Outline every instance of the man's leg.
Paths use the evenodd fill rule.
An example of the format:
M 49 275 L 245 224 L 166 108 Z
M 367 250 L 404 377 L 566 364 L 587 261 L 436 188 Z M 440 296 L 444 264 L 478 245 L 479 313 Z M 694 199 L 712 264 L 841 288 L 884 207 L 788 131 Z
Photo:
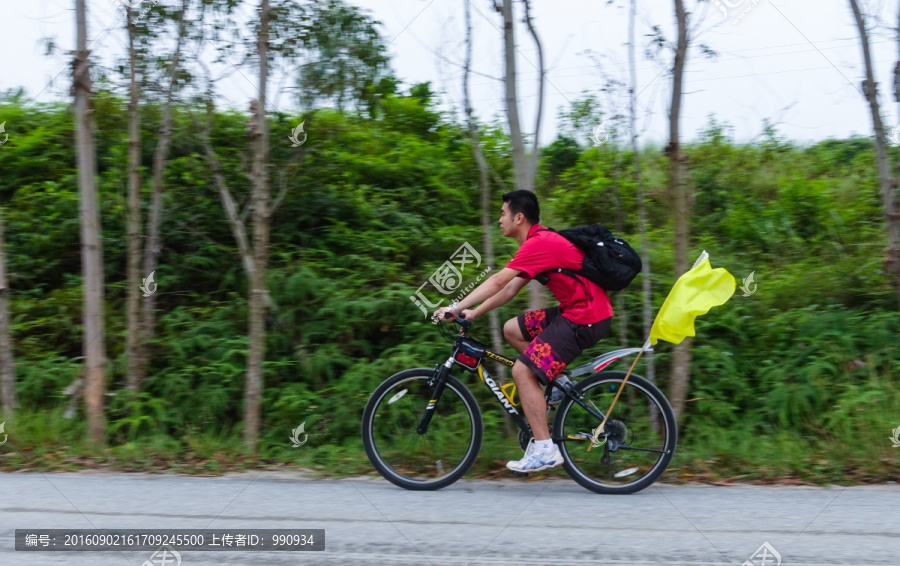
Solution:
M 539 378 L 544 379 L 547 373 L 536 374 L 537 369 L 528 364 L 536 358 L 540 362 L 543 358 L 536 352 L 530 352 L 538 343 L 539 337 L 544 331 L 560 314 L 559 307 L 526 312 L 504 324 L 504 334 L 508 341 L 520 354 L 513 366 L 512 371 L 522 409 L 531 429 L 533 437 L 522 460 L 507 462 L 507 468 L 517 472 L 527 472 L 541 471 L 562 465 L 563 461 L 557 446 L 552 443 L 547 422 L 547 405 Z M 554 368 L 551 363 L 549 378 L 555 377 Z M 546 350 L 552 347 L 540 341 L 545 347 L 540 350 Z
M 508 320 L 503 326 L 504 335 L 507 341 L 517 352 L 522 353 L 531 341 L 531 339 L 526 339 L 523 335 L 517 317 L 515 317 Z M 513 370 L 515 376 L 515 367 Z
M 521 361 L 517 360 L 512 369 L 512 373 L 526 418 L 531 428 L 534 439 L 538 441 L 549 440 L 550 436 L 547 420 L 547 406 L 543 391 L 533 371 Z
M 525 473 L 543 471 L 563 465 L 563 458 L 558 447 L 552 442 L 549 432 L 547 421 L 547 403 L 535 372 L 524 362 L 517 360 L 514 365 L 512 371 L 521 405 L 531 429 L 533 437 L 522 459 L 507 462 L 506 467 L 514 472 Z

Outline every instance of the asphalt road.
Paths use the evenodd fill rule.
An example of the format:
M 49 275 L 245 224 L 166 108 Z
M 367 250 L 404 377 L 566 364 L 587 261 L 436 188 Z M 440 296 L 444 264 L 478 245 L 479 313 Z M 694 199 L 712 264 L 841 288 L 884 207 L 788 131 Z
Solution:
M 253 529 L 326 529 L 325 552 L 183 552 L 182 566 L 237 565 L 329 565 L 604 564 L 637 566 L 650 564 L 742 566 L 766 542 L 779 554 L 783 565 L 900 565 L 900 485 L 843 488 L 677 486 L 660 484 L 629 496 L 596 496 L 568 479 L 480 481 L 461 481 L 438 492 L 409 492 L 379 479 L 314 480 L 286 474 L 253 473 L 213 478 L 156 475 L 89 473 L 70 474 L 0 473 L 0 565 L 142 566 L 154 552 L 23 552 L 14 550 L 14 529 L 193 529 L 216 528 Z M 773 553 L 764 549 L 769 558 L 758 556 L 749 563 L 755 566 L 777 566 Z

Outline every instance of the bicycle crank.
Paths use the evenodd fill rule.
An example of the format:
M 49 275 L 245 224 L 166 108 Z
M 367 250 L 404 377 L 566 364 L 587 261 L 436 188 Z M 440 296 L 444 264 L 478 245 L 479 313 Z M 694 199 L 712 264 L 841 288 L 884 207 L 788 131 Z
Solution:
M 529 444 L 533 436 L 530 430 L 528 431 L 520 430 L 518 437 L 518 442 L 520 447 L 523 451 L 527 450 Z
M 625 443 L 625 438 L 627 434 L 627 428 L 625 424 L 617 420 L 611 419 L 606 422 L 604 429 L 599 435 L 597 441 L 592 444 L 592 448 L 597 448 L 606 445 L 609 451 L 615 452 L 619 446 Z M 589 433 L 588 439 L 592 440 L 594 435 Z

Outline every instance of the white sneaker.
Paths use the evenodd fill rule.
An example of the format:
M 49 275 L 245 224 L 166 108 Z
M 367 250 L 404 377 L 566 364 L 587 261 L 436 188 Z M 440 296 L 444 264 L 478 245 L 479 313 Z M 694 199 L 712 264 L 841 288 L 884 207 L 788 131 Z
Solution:
M 523 459 L 531 456 L 536 449 L 535 439 L 532 437 L 527 444 Z M 509 461 L 507 464 L 507 468 L 511 464 L 518 461 Z
M 556 444 L 552 444 L 552 448 L 547 451 L 539 451 L 533 446 L 534 440 L 532 439 L 522 459 L 517 461 L 508 461 L 507 468 L 515 472 L 525 473 L 541 471 L 557 467 L 563 464 L 563 459 Z

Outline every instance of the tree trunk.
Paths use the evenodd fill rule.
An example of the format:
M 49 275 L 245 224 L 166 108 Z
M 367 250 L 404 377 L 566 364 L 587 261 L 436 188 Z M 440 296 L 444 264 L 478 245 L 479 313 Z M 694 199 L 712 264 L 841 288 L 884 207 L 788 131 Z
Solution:
M 214 182 L 218 190 L 221 202 L 238 248 L 242 264 L 249 281 L 254 271 L 253 257 L 250 247 L 244 223 L 240 219 L 236 203 L 227 187 L 219 162 L 215 154 L 208 136 L 208 129 L 201 128 L 198 121 L 194 121 L 201 133 L 201 140 L 204 146 L 207 161 L 212 173 Z
M 636 61 L 634 53 L 634 36 L 636 13 L 636 0 L 632 0 L 629 24 L 629 51 L 630 81 L 630 119 L 631 143 L 633 155 L 639 228 L 641 243 L 642 269 L 642 302 L 643 338 L 649 337 L 653 319 L 653 308 L 650 253 L 646 223 L 646 205 L 643 191 L 641 165 L 638 144 L 638 135 L 636 125 L 636 89 L 637 85 L 636 70 Z M 646 377 L 651 383 L 655 383 L 655 365 L 652 351 L 648 351 L 643 357 L 646 362 Z M 653 406 L 651 417 L 654 422 L 658 422 L 658 414 Z
M 136 38 L 136 30 L 132 8 L 128 7 L 126 25 L 128 30 L 130 71 L 130 99 L 128 108 L 129 118 L 129 161 L 127 211 L 127 272 L 128 288 L 126 326 L 126 356 L 128 365 L 126 381 L 126 388 L 134 394 L 140 390 L 138 374 L 139 337 L 140 273 L 141 250 L 140 235 L 141 218 L 140 209 L 140 125 L 138 109 L 139 99 L 139 89 L 136 76 L 137 59 L 135 46 Z
M 254 136 L 254 159 L 253 174 L 254 186 L 252 206 L 253 229 L 254 233 L 253 248 L 254 269 L 250 282 L 249 320 L 250 344 L 245 391 L 244 424 L 244 438 L 247 449 L 253 454 L 257 451 L 260 428 L 260 410 L 266 335 L 265 320 L 266 275 L 269 231 L 268 129 L 266 119 L 266 101 L 269 18 L 269 0 L 261 0 L 258 51 L 260 65 L 259 82 L 259 101 L 257 106 L 256 123 L 257 131 Z
M 12 417 L 18 407 L 15 385 L 14 361 L 11 338 L 11 321 L 9 307 L 9 290 L 6 273 L 4 227 L 2 209 L 0 209 L 0 402 L 0 411 L 4 417 Z
M 470 8 L 469 0 L 463 0 L 465 12 L 466 32 L 466 55 L 464 71 L 464 105 L 468 129 L 473 149 L 473 153 L 479 172 L 479 180 L 482 230 L 482 244 L 484 251 L 485 265 L 494 267 L 494 255 L 491 234 L 491 218 L 492 212 L 490 200 L 489 168 L 481 148 L 477 125 L 473 115 L 469 87 L 470 70 L 472 55 L 472 34 Z M 496 309 L 489 311 L 490 334 L 493 350 L 500 352 L 503 348 L 503 343 L 499 317 Z M 508 375 L 506 366 L 496 361 L 493 367 L 494 373 L 500 382 L 505 382 Z M 509 415 L 505 413 L 505 425 L 508 436 L 513 437 L 516 433 L 514 423 Z
M 879 104 L 877 98 L 877 86 L 874 77 L 867 29 L 861 12 L 857 0 L 849 0 L 858 27 L 866 72 L 866 79 L 863 84 L 865 96 L 869 104 L 875 132 L 876 159 L 883 210 L 885 214 L 889 245 L 884 263 L 886 271 L 893 276 L 898 297 L 900 301 L 900 209 L 894 187 L 895 182 L 890 173 L 890 168 L 886 145 L 884 127 L 880 114 Z
M 472 55 L 472 39 L 470 5 L 468 0 L 464 0 L 466 28 L 466 55 L 464 71 L 464 104 L 468 129 L 473 149 L 473 153 L 479 172 L 479 179 L 483 249 L 485 253 L 485 264 L 493 267 L 495 262 L 491 233 L 491 216 L 493 212 L 490 200 L 489 168 L 481 148 L 477 125 L 473 115 L 469 87 L 470 70 Z M 498 315 L 496 309 L 489 312 L 490 331 L 493 349 L 499 351 L 503 348 L 502 337 Z M 506 366 L 497 362 L 495 366 L 495 373 L 501 380 L 505 380 L 507 376 Z
M 101 447 L 105 445 L 106 437 L 103 403 L 105 392 L 105 348 L 103 303 L 104 299 L 102 251 L 100 237 L 100 220 L 96 182 L 96 167 L 95 148 L 92 130 L 91 83 L 88 57 L 85 0 L 76 0 L 77 46 L 73 68 L 73 87 L 75 102 L 74 108 L 80 201 L 80 226 L 83 284 L 83 353 L 85 361 L 86 389 L 85 395 L 89 440 L 94 446 Z
M 536 180 L 539 158 L 539 141 L 544 97 L 545 79 L 545 70 L 542 45 L 538 36 L 531 17 L 530 6 L 530 0 L 523 0 L 526 14 L 525 21 L 536 47 L 538 55 L 539 78 L 538 93 L 538 105 L 535 124 L 531 155 L 530 154 L 531 165 L 529 173 L 530 179 L 529 183 L 531 187 L 534 187 Z
M 537 153 L 533 154 L 535 161 L 531 161 L 526 153 L 518 107 L 517 80 L 515 57 L 516 57 L 514 30 L 513 0 L 502 0 L 502 5 L 498 6 L 498 11 L 502 14 L 504 35 L 505 87 L 505 94 L 513 164 L 513 171 L 516 189 L 534 191 L 534 175 L 537 164 Z M 527 286 L 529 297 L 529 308 L 533 310 L 547 307 L 547 294 L 545 288 L 535 281 L 531 281 Z M 541 63 L 540 83 L 537 125 L 539 128 L 543 94 L 543 67 Z M 533 34 L 541 57 L 542 51 L 536 35 Z M 540 132 L 535 131 L 535 142 Z
M 505 94 L 513 162 L 513 169 L 516 189 L 533 190 L 530 164 L 526 154 L 518 108 L 516 65 L 515 60 L 516 56 L 514 32 L 513 0 L 503 0 L 501 11 L 503 17 L 505 70 Z
M 530 156 L 526 156 L 522 159 L 527 165 L 527 177 L 525 187 L 516 187 L 534 191 L 539 159 L 539 142 L 544 94 L 545 73 L 544 69 L 542 45 L 537 34 L 531 18 L 529 0 L 523 0 L 526 13 L 525 22 L 534 41 L 538 54 L 539 75 L 538 98 L 538 105 L 533 136 L 532 151 Z M 529 298 L 529 305 L 532 310 L 546 308 L 548 304 L 548 293 L 545 287 L 533 281 L 528 284 Z M 513 61 L 513 70 L 512 79 L 514 100 L 517 102 L 515 69 Z M 507 49 L 515 47 L 512 31 L 512 26 L 510 26 L 510 35 L 506 45 Z M 524 156 L 524 144 L 520 139 L 520 143 Z M 515 114 L 518 122 L 518 113 L 516 109 Z M 510 17 L 512 17 L 512 10 L 510 6 Z M 518 133 L 521 139 L 521 128 Z M 512 121 L 510 121 L 511 127 L 512 132 Z M 511 1 L 507 0 L 508 5 Z
M 155 150 L 152 175 L 153 192 L 148 222 L 147 237 L 143 259 L 143 273 L 147 276 L 156 271 L 161 250 L 161 229 L 165 168 L 171 140 L 173 102 L 182 47 L 186 31 L 185 16 L 189 0 L 183 0 L 179 24 L 179 32 L 170 72 L 169 83 L 163 113 L 158 144 Z M 135 379 L 135 391 L 140 389 L 149 369 L 149 344 L 155 334 L 155 313 L 156 295 L 152 292 L 141 304 L 141 326 L 137 357 L 138 361 Z
M 686 14 L 684 9 L 683 0 L 675 0 L 678 37 L 673 72 L 673 86 L 670 113 L 670 142 L 666 149 L 670 165 L 670 191 L 674 219 L 675 237 L 674 246 L 676 279 L 688 270 L 689 224 L 690 213 L 687 196 L 686 157 L 681 151 L 679 133 L 679 120 L 684 69 L 688 44 Z M 687 338 L 674 349 L 668 396 L 676 416 L 676 420 L 680 420 L 683 411 L 689 385 L 691 357 L 691 339 Z

